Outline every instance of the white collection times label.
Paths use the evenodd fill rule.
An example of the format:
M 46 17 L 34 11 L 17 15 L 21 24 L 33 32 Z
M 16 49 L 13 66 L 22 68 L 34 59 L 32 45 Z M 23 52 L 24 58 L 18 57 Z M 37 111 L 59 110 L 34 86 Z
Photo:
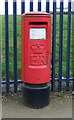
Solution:
M 30 31 L 30 38 L 31 40 L 36 39 L 40 39 L 38 40 L 45 39 L 46 39 L 46 28 L 31 28 Z

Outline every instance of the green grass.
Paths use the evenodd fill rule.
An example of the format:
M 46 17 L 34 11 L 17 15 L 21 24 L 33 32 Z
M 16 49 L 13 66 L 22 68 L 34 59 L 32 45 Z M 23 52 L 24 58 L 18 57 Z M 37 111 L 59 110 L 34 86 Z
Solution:
M 13 16 L 11 15 L 9 15 L 9 59 L 10 75 L 10 79 L 13 80 L 14 78 L 13 71 L 14 73 L 14 65 L 13 54 L 14 56 L 13 49 Z M 18 70 L 18 79 L 21 79 L 21 17 L 19 14 L 17 17 L 17 52 L 18 52 L 17 56 L 18 62 L 17 60 Z M 65 15 L 64 14 L 64 18 L 63 31 L 63 62 L 62 60 L 63 67 L 62 65 L 63 75 L 61 76 L 66 77 L 66 56 L 67 48 L 66 50 L 67 46 L 67 17 L 69 16 Z M 2 77 L 4 81 L 6 77 L 5 67 L 6 63 L 5 62 L 5 29 L 4 16 L 2 16 Z M 56 26 L 56 64 L 55 62 L 56 68 L 56 77 L 58 77 L 59 67 L 59 33 L 60 35 L 59 31 L 60 27 L 59 26 L 59 17 L 61 16 L 57 15 Z M 71 37 L 71 43 L 70 58 L 70 77 L 72 77 L 72 64 L 71 66 L 72 60 L 72 34 Z

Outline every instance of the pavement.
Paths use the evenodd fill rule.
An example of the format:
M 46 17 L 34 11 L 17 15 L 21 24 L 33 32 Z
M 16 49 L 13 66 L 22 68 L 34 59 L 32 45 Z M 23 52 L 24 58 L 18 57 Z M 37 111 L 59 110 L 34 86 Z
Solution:
M 7 96 L 4 92 L 3 94 L 2 101 L 2 118 L 72 118 L 72 97 L 71 93 L 66 93 L 64 92 L 60 93 L 56 92 L 55 94 L 51 92 L 50 99 L 50 104 L 42 108 L 37 109 L 33 108 L 35 109 L 27 107 L 24 105 L 23 105 L 22 101 L 21 92 L 16 93 L 18 94 L 11 93 L 8 95 Z
M 1 120 L 2 116 L 2 98 L 0 94 L 0 120 Z

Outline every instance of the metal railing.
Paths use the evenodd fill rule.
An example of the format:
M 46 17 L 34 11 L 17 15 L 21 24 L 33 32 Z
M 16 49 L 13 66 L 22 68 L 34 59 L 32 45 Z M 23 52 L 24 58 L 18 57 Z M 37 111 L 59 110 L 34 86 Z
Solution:
M 53 20 L 52 25 L 52 71 L 51 86 L 51 90 L 54 91 L 55 91 L 56 88 L 55 87 L 56 81 L 58 81 L 58 90 L 61 91 L 62 89 L 62 81 L 65 81 L 66 83 L 66 90 L 70 90 L 70 87 L 69 82 L 74 80 L 74 78 L 70 78 L 70 49 L 71 33 L 71 12 L 72 14 L 71 7 L 71 1 L 68 2 L 68 21 L 67 38 L 67 45 L 66 62 L 66 78 L 62 78 L 62 60 L 63 54 L 62 56 L 63 52 L 63 17 L 64 13 L 63 8 L 63 1 L 60 2 L 60 23 L 59 21 L 60 26 L 59 43 L 59 76 L 57 79 L 55 76 L 55 69 L 56 65 L 55 67 L 56 59 L 56 13 L 57 15 L 56 10 L 56 1 L 53 1 L 53 14 L 52 12 L 53 17 L 52 22 Z M 6 62 L 6 81 L 2 81 L 2 84 L 6 84 L 6 92 L 9 93 L 10 91 L 10 84 L 14 84 L 14 90 L 15 94 L 17 92 L 18 84 L 18 83 L 22 83 L 22 81 L 20 80 L 18 80 L 17 73 L 17 9 L 16 5 L 17 7 L 17 2 L 15 1 L 13 1 L 13 40 L 14 56 L 14 81 L 10 81 L 9 63 L 10 62 L 9 59 L 9 31 L 8 27 L 9 23 L 8 18 L 8 1 L 6 0 L 5 5 L 5 50 L 6 60 L 5 58 Z M 22 15 L 25 11 L 25 1 L 23 0 L 21 2 L 21 13 Z M 47 0 L 46 1 L 46 12 L 50 13 L 49 8 L 50 2 Z M 41 0 L 39 0 L 38 3 L 38 11 L 41 11 Z M 33 11 L 33 1 L 31 0 L 30 3 L 30 11 Z

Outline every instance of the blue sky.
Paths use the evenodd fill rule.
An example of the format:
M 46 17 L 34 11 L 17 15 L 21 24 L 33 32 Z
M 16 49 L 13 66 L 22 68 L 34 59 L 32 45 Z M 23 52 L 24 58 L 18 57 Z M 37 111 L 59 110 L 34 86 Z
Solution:
M 4 1 L 6 0 L 0 0 L 0 14 L 4 14 L 5 11 L 4 6 Z M 8 9 L 9 7 L 9 14 L 13 14 L 13 0 L 8 0 L 9 4 Z M 21 0 L 17 0 L 17 14 L 21 14 Z M 26 8 L 25 6 L 25 11 L 28 12 L 29 12 L 29 1 L 31 0 L 25 0 Z M 46 6 L 45 2 L 46 3 L 45 1 L 47 0 L 42 0 L 42 11 L 45 11 Z M 67 11 L 68 4 L 68 0 L 63 0 L 64 2 L 64 8 L 66 9 L 63 9 Z M 34 8 L 33 6 L 34 11 L 37 11 L 37 1 L 39 0 L 33 0 L 34 2 Z M 53 5 L 53 0 L 49 0 L 50 2 L 50 11 L 52 11 Z M 57 8 L 61 7 L 60 6 L 60 0 L 56 0 L 57 2 Z M 59 10 L 58 8 L 57 10 Z

